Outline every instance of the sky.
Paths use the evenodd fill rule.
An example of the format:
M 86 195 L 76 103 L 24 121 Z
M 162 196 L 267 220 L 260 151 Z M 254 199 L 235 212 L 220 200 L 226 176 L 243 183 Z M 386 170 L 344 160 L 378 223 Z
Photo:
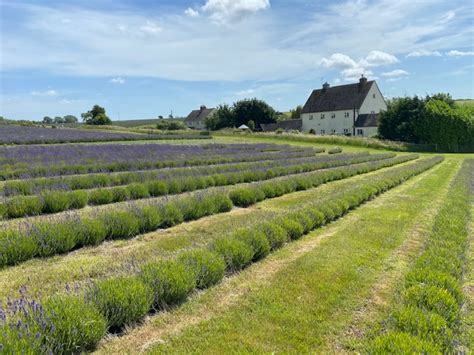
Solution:
M 209 107 L 255 97 L 266 101 L 277 110 L 285 111 L 305 103 L 312 90 L 317 89 L 326 81 L 332 86 L 356 82 L 361 74 L 376 81 L 386 98 L 447 92 L 455 98 L 474 98 L 474 6 L 470 0 L 286 0 L 67 0 L 0 0 L 0 115 L 12 119 L 40 120 L 45 116 L 79 115 L 97 104 L 104 106 L 112 120 L 155 118 L 160 115 L 186 116 L 191 110 L 203 105 Z

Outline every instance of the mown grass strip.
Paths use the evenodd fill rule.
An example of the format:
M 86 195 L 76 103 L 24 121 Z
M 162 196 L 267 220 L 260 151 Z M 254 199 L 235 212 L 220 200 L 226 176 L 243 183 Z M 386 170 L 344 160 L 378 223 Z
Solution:
M 80 209 L 90 205 L 103 205 L 113 203 L 143 199 L 198 190 L 216 186 L 225 186 L 248 182 L 253 182 L 271 179 L 276 177 L 296 174 L 335 167 L 393 158 L 395 154 L 377 154 L 357 157 L 344 156 L 323 161 L 290 164 L 286 166 L 276 166 L 266 169 L 253 167 L 228 173 L 212 174 L 212 170 L 199 176 L 192 176 L 182 177 L 170 175 L 167 179 L 152 175 L 147 178 L 141 174 L 127 175 L 128 184 L 124 186 L 99 189 L 68 191 L 46 191 L 39 195 L 33 196 L 17 196 L 6 199 L 0 206 L 0 217 L 9 219 L 46 214 L 52 214 L 74 209 Z M 115 176 L 102 175 L 98 177 L 91 177 L 90 181 L 99 181 L 103 185 L 113 185 L 113 181 L 118 181 Z M 20 181 L 22 191 L 34 191 L 34 186 L 28 186 L 28 182 Z M 81 177 L 79 181 L 83 184 L 88 184 L 88 177 Z M 68 186 L 65 181 L 64 187 Z
M 436 217 L 432 231 L 427 240 L 422 253 L 417 259 L 410 271 L 406 276 L 399 303 L 393 305 L 393 310 L 386 322 L 383 334 L 372 340 L 368 339 L 366 351 L 372 353 L 449 353 L 455 351 L 461 319 L 461 310 L 464 300 L 461 284 L 465 263 L 465 256 L 468 245 L 468 224 L 470 220 L 470 209 L 469 180 L 473 178 L 474 166 L 474 160 L 466 160 L 452 184 L 444 205 Z
M 67 252 L 84 246 L 101 244 L 104 240 L 128 239 L 137 235 L 163 228 L 167 228 L 183 222 L 194 220 L 207 216 L 228 211 L 234 206 L 248 206 L 268 198 L 272 198 L 293 192 L 312 188 L 331 181 L 337 180 L 391 166 L 417 158 L 417 155 L 408 155 L 390 159 L 335 168 L 271 180 L 248 187 L 227 191 L 202 193 L 156 204 L 151 203 L 141 206 L 131 204 L 126 208 L 105 210 L 97 215 L 80 216 L 79 214 L 68 216 L 63 220 L 40 221 L 24 225 L 7 227 L 0 231 L 0 266 L 14 265 L 38 256 L 45 257 Z
M 251 230 L 240 230 L 227 237 L 216 240 L 208 251 L 179 258 L 175 261 L 152 262 L 142 266 L 139 275 L 134 276 L 114 278 L 97 282 L 88 292 L 85 300 L 79 295 L 76 299 L 81 308 L 88 307 L 99 310 L 111 329 L 120 329 L 141 319 L 148 308 L 159 309 L 185 301 L 187 295 L 202 281 L 205 287 L 215 284 L 223 277 L 222 269 L 216 266 L 224 261 L 228 272 L 235 272 L 265 257 L 270 251 L 282 246 L 285 241 L 291 241 L 299 238 L 313 229 L 338 218 L 349 210 L 441 162 L 442 158 L 438 157 L 419 161 L 410 165 L 403 166 L 367 180 L 362 189 L 352 190 L 340 195 L 332 204 L 328 203 L 291 214 L 284 219 L 279 218 L 270 223 Z M 22 327 L 16 332 L 0 332 L 0 343 L 7 349 L 18 349 L 18 341 L 29 351 L 52 352 L 64 351 L 61 347 L 51 349 L 51 339 L 55 339 L 52 344 L 70 344 L 77 339 L 86 339 L 89 330 L 76 325 L 77 319 L 69 319 L 70 314 L 63 309 L 55 309 L 55 315 L 62 320 L 67 330 L 58 334 L 53 323 L 40 319 L 41 324 L 53 324 L 34 336 L 26 333 Z M 5 322 L 1 327 L 12 330 L 12 325 L 20 323 L 25 324 L 32 328 L 37 327 L 37 317 L 29 317 L 27 313 L 9 309 L 6 313 Z M 97 342 L 97 335 L 87 341 L 75 344 L 78 352 L 94 347 Z M 21 303 L 32 304 L 27 298 L 22 298 Z M 88 321 L 87 317 L 82 315 L 81 324 Z

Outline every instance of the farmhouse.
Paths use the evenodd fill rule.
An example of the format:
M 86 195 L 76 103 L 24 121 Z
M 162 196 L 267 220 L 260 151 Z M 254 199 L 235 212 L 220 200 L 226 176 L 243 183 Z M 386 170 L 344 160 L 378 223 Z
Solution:
M 311 131 L 319 135 L 333 135 L 337 134 L 361 136 L 370 136 L 377 133 L 378 114 L 387 108 L 384 98 L 376 82 L 367 80 L 363 75 L 357 83 L 332 87 L 327 82 L 323 85 L 322 89 L 314 90 L 304 106 L 302 112 L 302 130 L 306 132 Z
M 205 124 L 205 120 L 208 116 L 209 117 L 215 113 L 216 109 L 214 108 L 207 108 L 206 106 L 202 105 L 199 110 L 193 110 L 187 117 L 184 121 L 185 125 L 189 128 L 193 129 L 202 130 L 206 128 Z

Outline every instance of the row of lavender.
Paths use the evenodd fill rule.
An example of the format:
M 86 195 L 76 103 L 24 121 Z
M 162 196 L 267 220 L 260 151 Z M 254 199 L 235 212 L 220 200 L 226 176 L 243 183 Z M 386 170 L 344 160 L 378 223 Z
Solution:
M 107 144 L 93 145 L 69 144 L 67 145 L 45 146 L 26 146 L 0 147 L 0 179 L 28 178 L 42 176 L 51 176 L 105 172 L 158 169 L 158 168 L 215 164 L 278 159 L 288 159 L 302 157 L 309 157 L 324 151 L 324 149 L 318 149 L 266 144 L 225 144 L 183 145 L 157 144 Z
M 4 202 L 0 204 L 0 218 L 14 218 L 51 213 L 56 213 L 71 209 L 80 209 L 88 205 L 100 205 L 180 193 L 198 190 L 210 187 L 232 185 L 240 183 L 259 181 L 270 179 L 275 177 L 308 172 L 321 169 L 387 159 L 395 156 L 393 153 L 384 154 L 368 155 L 325 156 L 320 158 L 313 158 L 300 162 L 286 161 L 285 165 L 273 161 L 267 166 L 258 163 L 226 173 L 214 172 L 213 168 L 183 177 L 172 173 L 165 177 L 158 178 L 152 174 L 149 180 L 134 182 L 124 186 L 86 190 L 64 191 L 46 191 L 39 195 L 31 196 L 16 196 L 9 198 Z
M 141 183 L 153 180 L 164 180 L 181 177 L 199 177 L 214 174 L 234 173 L 248 170 L 250 171 L 266 169 L 267 170 L 283 168 L 292 165 L 300 165 L 303 172 L 305 164 L 310 164 L 323 163 L 335 161 L 344 161 L 356 158 L 368 157 L 369 153 L 363 153 L 354 154 L 320 155 L 308 157 L 300 157 L 289 159 L 281 159 L 263 160 L 255 162 L 232 163 L 203 166 L 197 166 L 173 168 L 166 168 L 142 171 L 123 172 L 113 173 L 95 173 L 69 176 L 49 177 L 45 177 L 17 180 L 10 180 L 5 182 L 0 188 L 0 194 L 5 196 L 26 195 L 35 195 L 47 190 L 59 190 L 66 191 L 118 186 L 139 182 Z M 392 152 L 390 155 L 395 156 Z
M 101 130 L 65 129 L 63 128 L 59 129 L 40 127 L 6 125 L 0 127 L 0 144 L 41 144 L 60 143 L 83 142 L 120 141 L 149 140 L 190 139 L 210 139 L 210 135 L 200 135 L 183 133 L 174 135 L 164 134 L 145 134 L 121 132 L 112 132 Z
M 184 221 L 195 220 L 205 216 L 228 211 L 234 206 L 244 207 L 268 198 L 272 198 L 297 191 L 309 189 L 328 182 L 341 179 L 409 161 L 417 158 L 417 155 L 406 155 L 393 158 L 328 169 L 274 179 L 245 187 L 238 186 L 234 188 L 214 191 L 205 191 L 190 196 L 184 195 L 175 198 L 156 201 L 151 200 L 144 204 L 130 203 L 82 215 L 78 213 L 71 213 L 61 218 L 56 218 L 28 221 L 18 224 L 6 224 L 0 232 L 0 265 L 12 265 L 37 256 L 49 256 L 69 251 L 86 245 L 96 245 L 106 240 L 130 238 L 140 234 L 175 225 Z
M 244 268 L 254 262 L 264 258 L 272 251 L 281 248 L 284 244 L 300 238 L 312 230 L 338 218 L 368 200 L 441 162 L 442 157 L 435 157 L 370 177 L 358 186 L 349 186 L 333 200 L 316 203 L 288 215 L 278 217 L 266 222 L 257 224 L 251 229 L 240 229 L 216 239 L 207 248 L 188 251 L 179 254 L 176 260 L 160 261 L 152 261 L 140 267 L 136 275 L 114 277 L 97 281 L 85 293 L 85 298 L 81 295 L 53 296 L 46 301 L 44 306 L 23 296 L 18 302 L 10 301 L 4 312 L 0 312 L 0 344 L 7 353 L 77 353 L 93 350 L 109 329 L 120 330 L 139 321 L 150 311 L 163 309 L 184 302 L 194 288 L 203 289 L 219 283 L 226 273 L 231 274 Z

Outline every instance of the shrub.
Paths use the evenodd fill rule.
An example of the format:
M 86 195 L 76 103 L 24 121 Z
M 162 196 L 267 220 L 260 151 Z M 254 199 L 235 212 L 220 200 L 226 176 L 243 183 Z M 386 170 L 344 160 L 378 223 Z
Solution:
M 108 239 L 125 239 L 133 237 L 139 233 L 140 225 L 137 216 L 133 212 L 127 211 L 113 210 L 109 210 L 102 214 L 101 217 L 102 223 L 106 226 L 107 232 L 106 234 Z
M 214 251 L 223 257 L 226 264 L 226 269 L 232 272 L 237 271 L 242 269 L 251 263 L 253 256 L 253 251 L 251 247 L 242 241 L 235 238 L 220 238 L 215 240 L 212 247 Z
M 268 241 L 269 241 L 271 250 L 277 249 L 283 246 L 288 240 L 288 236 L 285 230 L 279 225 L 275 223 L 266 223 L 260 226 L 260 230 L 264 233 Z
M 121 202 L 129 200 L 131 196 L 129 189 L 128 189 L 125 187 L 117 187 L 110 189 L 112 196 L 113 202 Z
M 167 261 L 154 262 L 146 264 L 141 270 L 140 276 L 144 283 L 148 285 L 153 290 L 154 298 L 154 306 L 162 308 L 169 305 L 177 304 L 183 302 L 191 291 L 196 285 L 193 273 L 190 273 L 184 264 L 176 261 L 167 260 Z
M 77 232 L 76 242 L 78 247 L 82 246 L 97 245 L 104 241 L 107 236 L 107 228 L 103 222 L 93 218 L 86 217 L 82 218 L 79 224 L 79 229 Z
M 184 252 L 179 255 L 178 260 L 181 264 L 185 265 L 189 272 L 194 275 L 196 283 L 196 287 L 200 289 L 204 289 L 212 286 L 220 282 L 224 276 L 226 264 L 221 256 L 211 251 L 202 249 L 203 250 L 193 250 Z
M 247 207 L 257 202 L 257 197 L 255 193 L 256 189 L 249 187 L 240 187 L 230 192 L 229 196 L 232 202 L 235 206 L 242 207 Z
M 87 205 L 88 201 L 88 196 L 87 192 L 83 191 L 73 191 L 69 193 L 69 208 L 72 209 L 78 209 L 83 208 Z
M 134 183 L 127 186 L 128 190 L 132 199 L 141 199 L 149 197 L 150 195 L 146 185 L 144 184 L 138 183 Z
M 113 329 L 119 329 L 126 325 L 139 321 L 150 309 L 154 299 L 152 290 L 139 279 L 135 277 L 118 277 L 99 281 L 90 289 L 89 294 L 92 303 L 96 305 L 98 309 L 107 320 L 108 326 Z
M 270 253 L 270 244 L 266 236 L 263 232 L 258 230 L 243 229 L 239 231 L 234 234 L 235 238 L 244 242 L 249 246 L 250 246 L 253 252 L 253 256 L 252 260 L 255 261 L 262 259 Z
M 152 181 L 147 184 L 147 187 L 149 192 L 151 196 L 160 196 L 168 194 L 168 187 L 166 183 L 162 181 Z
M 0 231 L 0 268 L 7 265 L 13 265 L 32 258 L 38 254 L 38 245 L 33 237 L 22 231 L 5 229 L 7 230 Z
M 342 149 L 340 147 L 336 147 L 334 148 L 333 148 L 329 150 L 328 149 L 328 154 L 337 154 L 342 153 Z
M 293 219 L 287 217 L 280 219 L 279 223 L 281 226 L 286 232 L 290 240 L 295 240 L 300 238 L 304 233 L 304 227 L 297 221 Z
M 139 228 L 140 233 L 143 233 L 157 230 L 163 222 L 163 219 L 159 209 L 154 206 L 150 205 L 151 206 L 145 206 L 141 208 L 137 216 L 140 225 Z
M 460 317 L 460 310 L 455 299 L 447 290 L 433 286 L 416 285 L 406 289 L 405 298 L 408 304 L 410 304 L 419 307 L 428 311 L 437 313 L 445 319 L 448 323 L 451 326 L 458 322 Z
M 390 333 L 377 337 L 372 343 L 368 352 L 371 354 L 437 354 L 441 352 L 436 346 L 429 342 L 402 332 L 390 332 Z
M 48 327 L 48 345 L 53 353 L 77 353 L 94 349 L 102 337 L 105 336 L 107 325 L 106 319 L 102 316 L 98 310 L 93 304 L 87 303 L 80 297 L 68 295 L 69 296 L 56 296 L 47 300 L 44 304 L 45 312 L 48 318 L 53 326 Z
M 161 227 L 166 228 L 171 227 L 173 226 L 183 222 L 184 218 L 183 214 L 180 209 L 178 205 L 175 203 L 169 203 L 162 207 L 160 212 L 163 218 Z
M 10 218 L 17 218 L 27 216 L 31 216 L 40 214 L 43 208 L 43 204 L 41 199 L 37 196 L 15 196 L 7 200 L 5 204 L 6 210 L 6 215 Z
M 446 320 L 436 313 L 428 312 L 422 310 L 416 307 L 409 306 L 407 307 L 403 307 L 399 309 L 394 313 L 393 318 L 394 325 L 398 330 L 409 333 L 420 338 L 431 341 L 436 344 L 443 344 L 443 348 L 450 348 L 453 335 L 447 324 Z
M 43 203 L 43 212 L 48 213 L 55 213 L 63 211 L 68 209 L 70 203 L 69 196 L 65 192 L 59 191 L 49 191 L 43 194 L 42 193 Z
M 73 249 L 77 244 L 77 239 L 78 237 L 75 231 L 75 227 L 76 221 L 65 220 L 58 223 L 46 221 L 36 223 L 34 227 L 28 229 L 31 238 L 33 238 L 38 246 L 38 255 L 44 257 L 67 252 Z
M 113 202 L 113 195 L 111 189 L 98 189 L 91 191 L 89 194 L 89 203 L 93 205 L 99 205 L 108 204 Z

